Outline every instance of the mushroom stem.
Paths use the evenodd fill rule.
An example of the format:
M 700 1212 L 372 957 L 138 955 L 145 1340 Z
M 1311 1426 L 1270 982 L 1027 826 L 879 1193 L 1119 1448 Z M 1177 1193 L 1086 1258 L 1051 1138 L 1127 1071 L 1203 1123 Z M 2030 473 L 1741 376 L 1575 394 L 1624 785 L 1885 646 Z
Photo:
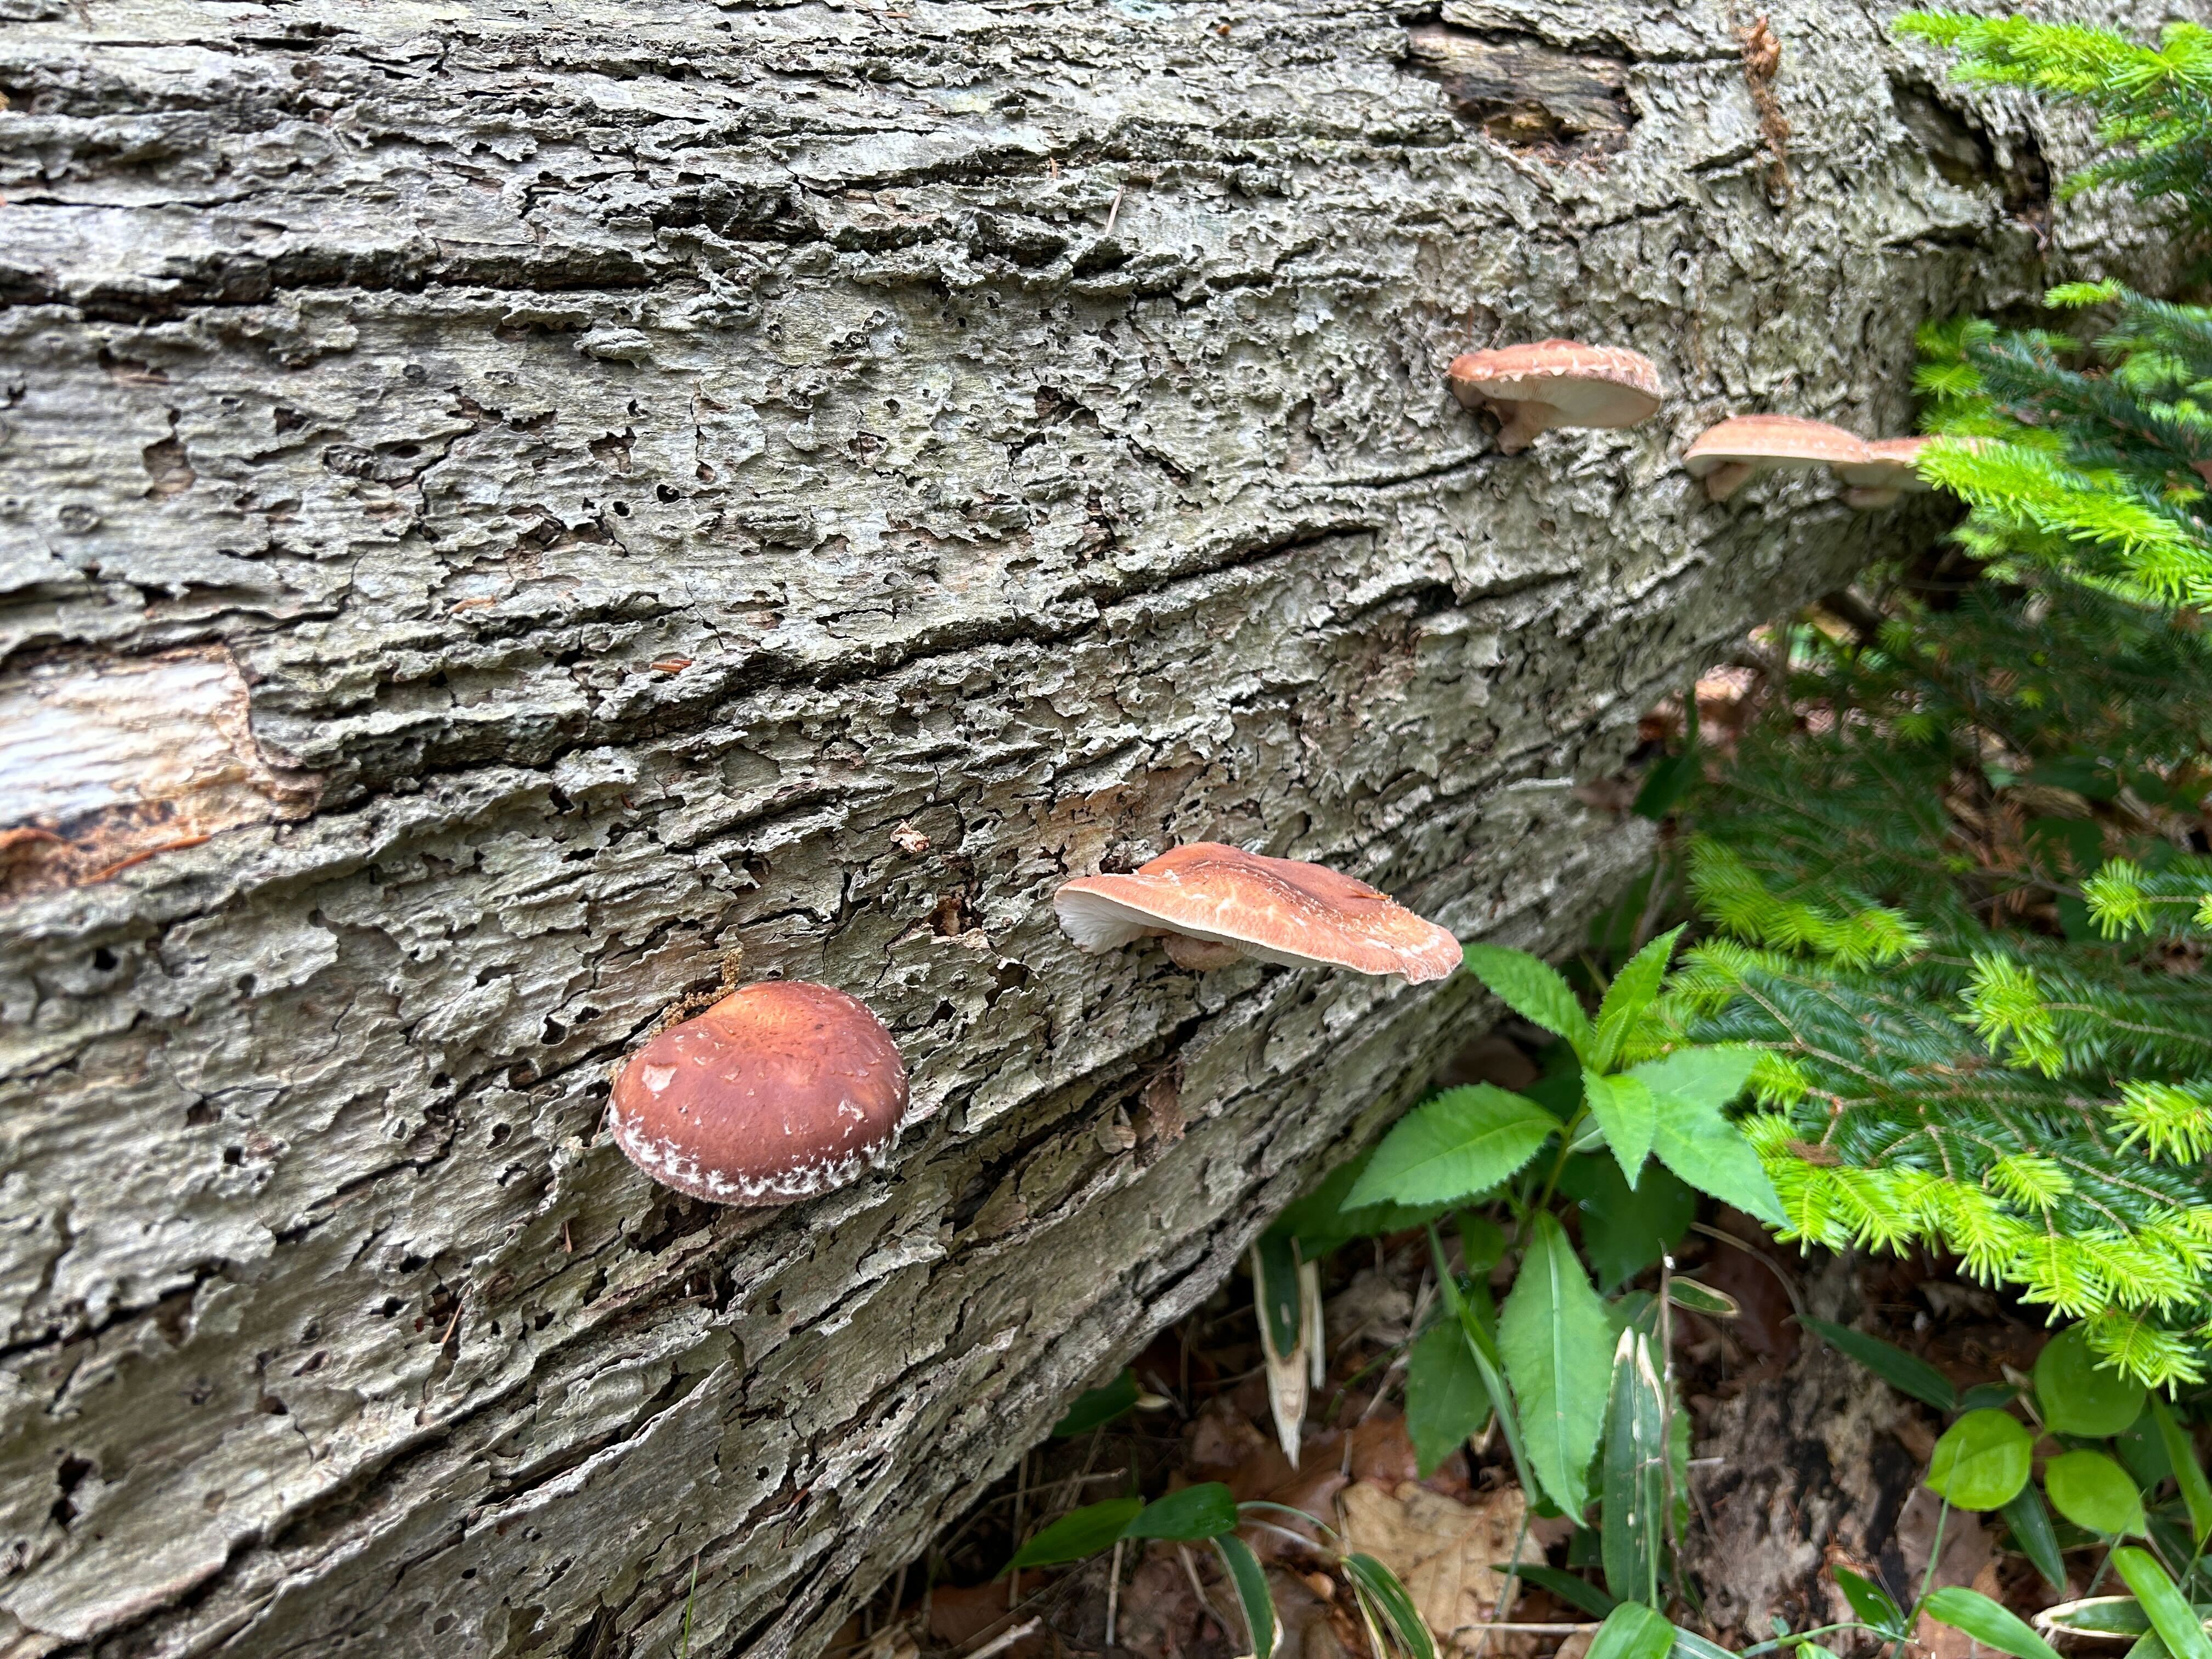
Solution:
M 1747 462 L 1731 462 L 1717 466 L 1706 475 L 1705 483 L 1709 500 L 1717 503 L 1723 501 L 1751 479 L 1756 469 Z
M 1504 422 L 1497 441 L 1502 453 L 1516 454 L 1527 448 L 1540 434 L 1558 422 L 1561 412 L 1553 406 L 1535 401 L 1510 402 L 1492 399 L 1490 405 Z
M 1899 499 L 1900 492 L 1897 488 L 1861 486 L 1849 489 L 1844 493 L 1844 501 L 1851 507 L 1863 509 L 1878 508 L 1892 505 Z
M 1240 946 L 1230 943 L 1200 939 L 1170 932 L 1164 936 L 1164 944 L 1167 955 L 1177 966 L 1197 973 L 1226 967 L 1243 958 L 1245 953 Z

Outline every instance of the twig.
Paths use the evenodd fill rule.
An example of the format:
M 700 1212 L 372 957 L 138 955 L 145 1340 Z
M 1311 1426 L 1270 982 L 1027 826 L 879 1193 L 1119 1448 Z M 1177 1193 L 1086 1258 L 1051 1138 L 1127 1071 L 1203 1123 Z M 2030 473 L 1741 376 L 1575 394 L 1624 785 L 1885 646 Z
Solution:
M 1104 1645 L 1109 1650 L 1115 1645 L 1115 1635 L 1118 1595 L 1126 1540 L 1117 1538 L 1115 1543 L 1110 1564 L 1105 1619 Z
M 1024 1542 L 1023 1531 L 1024 1502 L 1030 1454 L 1024 1449 L 1018 1462 L 1012 1533 L 1016 1553 L 1019 1552 Z M 1018 1598 L 1019 1571 L 1010 1571 L 1007 1607 L 1010 1613 L 1017 1606 Z
M 1037 1631 L 1042 1623 L 1042 1616 L 1033 1616 L 1027 1620 L 1010 1628 L 968 1656 L 966 1659 L 991 1659 Z
M 1726 1231 L 1704 1223 L 1692 1223 L 1692 1230 L 1703 1235 L 1729 1244 L 1760 1261 L 1781 1284 L 1797 1318 L 1802 1322 L 1805 1316 L 1804 1305 L 1799 1292 L 1787 1272 L 1766 1252 Z
M 1237 1634 L 1207 1596 L 1197 1573 L 1194 1562 L 1186 1544 L 1179 1542 L 1176 1547 L 1178 1555 L 1188 1577 L 1194 1595 L 1204 1612 L 1215 1621 L 1224 1637 L 1233 1644 L 1237 1639 Z
M 1102 237 L 1112 237 L 1126 186 L 1118 186 L 1110 204 L 1109 215 Z

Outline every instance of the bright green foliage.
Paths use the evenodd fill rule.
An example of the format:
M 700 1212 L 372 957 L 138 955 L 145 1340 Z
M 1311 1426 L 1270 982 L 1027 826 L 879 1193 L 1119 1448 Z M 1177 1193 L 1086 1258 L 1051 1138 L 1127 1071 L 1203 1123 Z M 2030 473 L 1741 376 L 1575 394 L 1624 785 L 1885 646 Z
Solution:
M 1745 1122 L 1779 1197 L 1785 1238 L 1898 1249 L 1923 1239 L 1956 1253 L 1966 1272 L 2086 1322 L 2096 1353 L 2146 1382 L 2197 1377 L 2212 1313 L 2212 982 L 2196 968 L 2197 907 L 2212 887 L 2212 865 L 2185 849 L 2212 781 L 2212 641 L 2195 621 L 2047 572 L 2014 586 L 1980 582 L 1950 611 L 1917 610 L 1863 651 L 1802 629 L 1786 705 L 1747 733 L 1729 776 L 1692 807 L 1692 889 L 1722 933 L 1690 951 L 1661 1010 L 1696 1041 L 1752 1045 L 1761 1055 L 1751 1082 L 1764 1110 Z M 2115 870 L 2154 891 L 2136 907 L 2148 926 L 2106 921 Z
M 1578 1518 L 1589 1496 L 1587 1473 L 1601 1433 L 1609 1385 L 1608 1370 L 1592 1357 L 1607 1352 L 1610 1337 L 1606 1312 L 1563 1230 L 1548 1212 L 1538 1212 L 1522 1270 L 1500 1315 L 1499 1343 L 1513 1388 L 1533 1472 L 1548 1495 L 1568 1514 Z
M 2093 307 L 2114 316 L 2087 356 L 2071 338 L 2042 331 L 2001 331 L 1984 319 L 1962 319 L 1923 330 L 1918 387 L 1929 399 L 1927 429 L 1946 439 L 1926 448 L 1918 462 L 1922 476 L 1967 501 L 1974 510 L 1957 538 L 2004 574 L 2034 568 L 2062 569 L 2150 603 L 2203 603 L 2212 592 L 2212 310 L 2150 300 L 2114 284 L 2076 284 L 2051 293 L 2053 306 Z
M 1983 1409 L 1966 1413 L 1944 1431 L 1934 1449 L 1926 1484 L 1957 1508 L 1978 1510 L 1996 1510 L 2012 1500 L 2027 1482 L 2032 1468 L 2033 1438 L 2017 1419 L 2002 1410 Z
M 2154 49 L 2099 29 L 2013 17 L 1988 18 L 1923 11 L 1899 18 L 1899 31 L 1929 40 L 1958 54 L 1954 75 L 1970 83 L 2026 87 L 2052 100 L 2084 106 L 2101 118 L 2100 138 L 2115 153 L 2068 184 L 2069 192 L 2109 182 L 2124 185 L 2142 198 L 2171 206 L 2182 237 L 2200 243 L 2212 232 L 2212 33 L 2193 24 L 2170 24 Z
M 1693 808 L 1692 891 L 1720 935 L 1692 950 L 1665 1005 L 1684 1036 L 1759 1049 L 1753 1084 L 1764 1111 L 1745 1123 L 1779 1195 L 1787 1238 L 1899 1249 L 1922 1240 L 1955 1252 L 1965 1272 L 2081 1321 L 2094 1356 L 2141 1382 L 2201 1379 L 2212 1308 L 2212 981 L 2197 967 L 2212 939 L 2212 859 L 2205 856 L 2203 802 L 2212 794 L 2212 642 L 2193 606 L 2212 599 L 2212 311 L 2147 299 L 2112 284 L 2073 284 L 2050 299 L 2102 318 L 2094 343 L 1965 319 L 1925 333 L 1919 385 L 1929 403 L 1922 475 L 1971 506 L 1957 538 L 1983 568 L 1964 592 L 1899 599 L 1879 639 L 1848 646 L 1801 628 L 1783 706 L 1745 738 L 1732 777 Z M 2212 236 L 2212 32 L 2175 25 L 2156 49 L 2075 26 L 1914 13 L 1899 27 L 1956 51 L 1964 79 L 2022 86 L 2096 111 L 2112 154 L 2076 185 L 2112 181 L 2178 210 L 2191 236 Z

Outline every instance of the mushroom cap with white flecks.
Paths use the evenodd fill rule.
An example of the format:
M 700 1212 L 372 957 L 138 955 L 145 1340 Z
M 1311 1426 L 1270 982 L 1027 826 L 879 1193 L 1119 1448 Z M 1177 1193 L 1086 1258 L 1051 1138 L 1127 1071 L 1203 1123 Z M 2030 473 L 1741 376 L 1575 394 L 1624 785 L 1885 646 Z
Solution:
M 1079 945 L 1093 951 L 1112 949 L 1146 936 L 1169 934 L 1237 947 L 1257 959 L 1292 966 L 1328 964 L 1377 975 L 1401 975 L 1414 983 L 1446 977 L 1461 964 L 1461 946 L 1451 933 L 1415 915 L 1372 887 L 1317 864 L 1258 855 L 1218 842 L 1183 845 L 1130 872 L 1080 878 L 1059 888 L 1054 903 L 1063 928 Z
M 656 1182 L 709 1201 L 746 1206 L 781 1205 L 844 1185 L 889 1152 L 905 1119 L 908 1098 L 907 1072 L 890 1033 L 865 1003 L 832 988 L 798 981 L 763 981 L 743 987 L 696 1017 L 657 1034 L 624 1064 L 613 1087 L 609 1118 L 614 1139 L 631 1161 Z
M 1924 435 L 1869 441 L 1865 444 L 1866 458 L 1863 461 L 1843 465 L 1838 470 L 1844 483 L 1854 486 L 1893 489 L 1924 489 L 1915 467 L 1919 452 L 1935 440 Z
M 1559 412 L 1555 425 L 1615 428 L 1635 424 L 1656 412 L 1663 399 L 1663 386 L 1655 365 L 1641 354 L 1621 348 L 1591 346 L 1560 338 L 1462 354 L 1451 363 L 1447 376 L 1459 401 L 1471 409 L 1485 402 L 1545 404 Z
M 1702 433 L 1685 454 L 1683 465 L 1692 477 L 1701 478 L 1723 465 L 1747 465 L 1759 469 L 1784 465 L 1845 465 L 1866 464 L 1869 447 L 1858 435 L 1826 422 L 1790 416 L 1753 415 L 1730 417 Z

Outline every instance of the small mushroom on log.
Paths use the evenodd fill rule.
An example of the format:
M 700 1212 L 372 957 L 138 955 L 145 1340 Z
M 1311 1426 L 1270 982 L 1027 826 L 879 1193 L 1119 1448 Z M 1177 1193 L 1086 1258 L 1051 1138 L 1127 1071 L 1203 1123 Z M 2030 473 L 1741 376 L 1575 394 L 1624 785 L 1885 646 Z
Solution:
M 1401 975 L 1413 983 L 1443 978 L 1460 966 L 1462 948 L 1451 933 L 1415 915 L 1372 887 L 1317 864 L 1264 856 L 1219 843 L 1199 842 L 1179 847 L 1129 873 L 1086 877 L 1065 884 L 1054 902 L 1064 931 L 1085 950 L 1105 951 L 1147 937 L 1161 938 L 1171 961 L 1196 972 L 1225 966 L 1246 957 L 1290 966 L 1329 965 L 1375 975 Z
M 1664 391 L 1656 367 L 1643 355 L 1620 348 L 1590 346 L 1561 338 L 1468 353 L 1455 360 L 1447 373 L 1450 386 L 1462 404 L 1471 409 L 1487 405 L 1504 422 L 1497 439 L 1503 453 L 1519 453 L 1543 431 L 1554 427 L 1620 428 L 1647 419 L 1661 404 Z

